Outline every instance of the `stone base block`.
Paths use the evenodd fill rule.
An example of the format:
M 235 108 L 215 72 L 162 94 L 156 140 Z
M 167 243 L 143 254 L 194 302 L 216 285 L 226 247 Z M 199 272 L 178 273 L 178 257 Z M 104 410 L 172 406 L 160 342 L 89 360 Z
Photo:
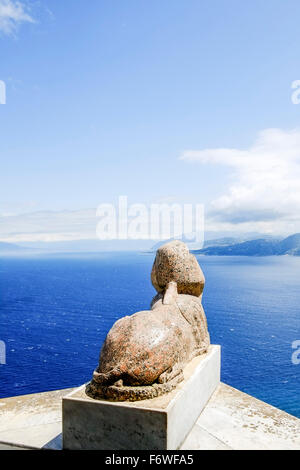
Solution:
M 172 391 L 162 396 L 151 399 L 134 402 L 113 402 L 105 400 L 95 400 L 85 395 L 85 384 L 63 398 L 63 449 L 114 450 L 174 450 L 178 449 L 192 428 L 212 394 L 220 382 L 220 345 L 211 345 L 207 353 L 193 359 L 184 370 L 184 380 Z

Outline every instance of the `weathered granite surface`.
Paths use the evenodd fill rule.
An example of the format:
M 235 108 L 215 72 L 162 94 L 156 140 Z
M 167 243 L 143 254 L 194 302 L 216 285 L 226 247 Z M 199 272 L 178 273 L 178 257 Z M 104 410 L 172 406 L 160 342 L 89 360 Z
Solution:
M 120 401 L 129 400 L 134 401 L 156 397 L 173 389 L 177 384 L 183 380 L 183 368 L 192 358 L 207 351 L 210 341 L 205 314 L 202 306 L 201 299 L 204 286 L 204 277 L 200 267 L 195 257 L 189 253 L 187 246 L 182 242 L 177 240 L 167 243 L 158 249 L 151 273 L 152 282 L 158 293 L 151 302 L 151 310 L 138 312 L 130 316 L 123 317 L 114 324 L 107 336 L 101 351 L 98 368 L 94 371 L 93 378 L 86 388 L 87 395 L 93 398 L 100 399 L 104 398 Z
M 205 279 L 202 271 L 195 256 L 190 253 L 186 244 L 178 240 L 174 240 L 161 246 L 157 251 L 151 274 L 151 280 L 154 287 L 158 292 L 164 294 L 169 282 L 172 281 L 176 282 L 177 286 L 177 290 L 179 294 L 186 294 L 198 297 L 202 294 L 204 287 Z

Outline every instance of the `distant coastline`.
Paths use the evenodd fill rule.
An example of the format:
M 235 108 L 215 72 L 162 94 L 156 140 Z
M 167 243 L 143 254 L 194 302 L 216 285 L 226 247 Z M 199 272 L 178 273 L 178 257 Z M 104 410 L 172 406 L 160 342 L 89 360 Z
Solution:
M 190 245 L 190 250 L 193 254 L 207 256 L 281 256 L 285 255 L 294 256 L 300 256 L 300 233 L 296 233 L 285 238 L 278 238 L 268 235 L 255 236 L 255 238 L 246 237 L 225 237 L 205 240 L 202 248 L 196 249 Z M 158 242 L 150 248 L 146 248 L 144 240 L 127 240 L 128 243 L 119 244 L 117 240 L 115 246 L 112 241 L 108 244 L 102 243 L 98 240 L 68 241 L 60 244 L 55 242 L 42 244 L 28 244 L 27 246 L 4 242 L 0 242 L 0 256 L 25 256 L 49 254 L 70 254 L 99 253 L 136 251 L 145 254 L 154 254 L 159 247 L 171 239 Z M 152 242 L 148 240 L 148 245 Z
M 285 255 L 296 256 L 300 256 L 300 234 L 298 233 L 283 239 L 274 239 L 272 238 L 268 239 L 262 238 L 240 242 L 234 242 L 231 240 L 226 244 L 223 239 L 213 241 L 216 242 L 199 250 L 190 250 L 195 254 L 209 256 L 281 256 Z

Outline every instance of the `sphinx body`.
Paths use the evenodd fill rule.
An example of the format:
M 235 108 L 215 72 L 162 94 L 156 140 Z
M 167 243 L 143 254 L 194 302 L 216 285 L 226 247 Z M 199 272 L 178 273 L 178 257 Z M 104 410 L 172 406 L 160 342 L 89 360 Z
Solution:
M 138 312 L 130 316 L 123 317 L 114 324 L 107 336 L 102 348 L 99 361 L 99 365 L 94 372 L 92 381 L 86 386 L 86 393 L 93 398 L 105 398 L 113 400 L 138 400 L 152 398 L 172 390 L 183 378 L 183 367 L 195 356 L 206 352 L 210 343 L 206 319 L 201 300 L 204 283 L 204 277 L 196 258 L 190 254 L 188 249 L 184 243 L 175 241 L 162 246 L 157 252 L 151 275 L 152 282 L 158 293 L 151 302 L 151 310 Z

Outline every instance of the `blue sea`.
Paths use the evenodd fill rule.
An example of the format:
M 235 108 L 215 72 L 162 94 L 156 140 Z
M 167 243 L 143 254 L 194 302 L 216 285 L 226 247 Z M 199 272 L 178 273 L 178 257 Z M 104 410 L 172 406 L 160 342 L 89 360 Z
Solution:
M 149 280 L 154 254 L 132 253 L 98 253 L 94 254 L 72 254 L 0 259 L 0 339 L 6 343 L 6 364 L 0 364 L 0 397 L 4 397 L 77 386 L 89 380 L 98 362 L 99 351 L 109 329 L 118 318 L 148 308 L 155 292 Z M 300 339 L 300 258 L 288 257 L 197 257 L 206 277 L 203 301 L 212 343 L 222 345 L 222 381 L 290 413 L 300 418 L 300 366 L 292 363 L 292 342 Z

